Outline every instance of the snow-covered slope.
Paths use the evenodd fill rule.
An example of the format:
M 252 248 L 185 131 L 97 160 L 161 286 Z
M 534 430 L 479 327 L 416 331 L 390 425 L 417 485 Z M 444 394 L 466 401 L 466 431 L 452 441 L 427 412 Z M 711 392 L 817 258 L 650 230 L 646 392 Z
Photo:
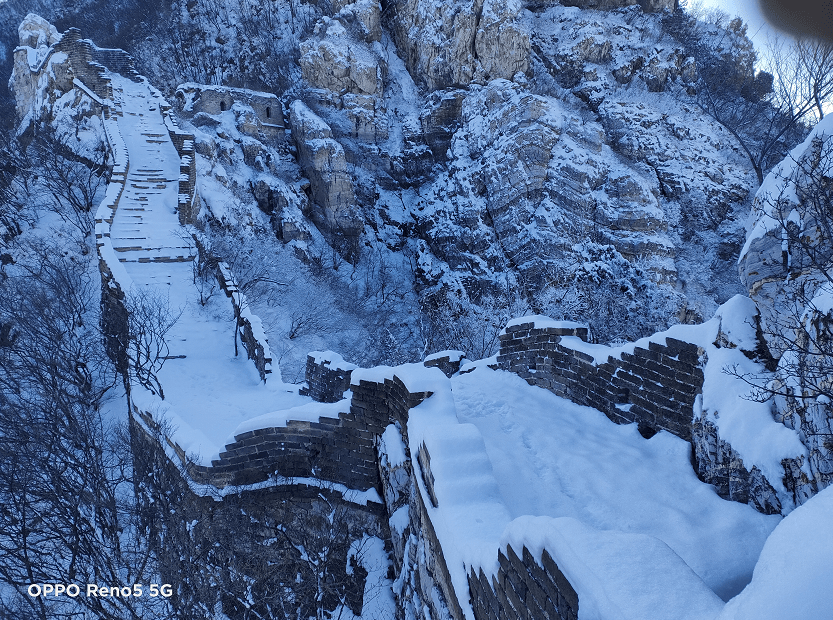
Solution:
M 512 519 L 526 515 L 574 518 L 595 529 L 649 534 L 665 542 L 717 593 L 726 600 L 740 591 L 749 579 L 761 547 L 779 518 L 761 515 L 752 508 L 720 499 L 711 487 L 699 481 L 691 467 L 689 444 L 663 431 L 646 441 L 633 425 L 617 426 L 595 409 L 579 406 L 540 389 L 529 387 L 523 379 L 509 373 L 482 368 L 452 380 L 459 421 L 472 423 L 481 430 L 500 491 Z

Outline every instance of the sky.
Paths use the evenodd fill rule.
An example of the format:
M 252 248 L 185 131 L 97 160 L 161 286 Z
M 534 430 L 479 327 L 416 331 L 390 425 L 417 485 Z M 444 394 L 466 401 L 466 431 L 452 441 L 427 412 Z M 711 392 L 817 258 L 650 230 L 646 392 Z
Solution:
M 767 34 L 772 35 L 778 32 L 767 24 L 759 8 L 757 0 L 702 0 L 703 5 L 707 7 L 716 7 L 721 9 L 733 17 L 737 15 L 741 17 L 748 26 L 748 34 L 757 48 L 766 42 Z

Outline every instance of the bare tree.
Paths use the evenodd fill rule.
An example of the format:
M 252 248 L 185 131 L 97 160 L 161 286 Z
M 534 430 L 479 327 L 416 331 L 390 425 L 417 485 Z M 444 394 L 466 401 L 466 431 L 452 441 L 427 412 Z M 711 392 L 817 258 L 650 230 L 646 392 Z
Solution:
M 806 98 L 813 101 L 815 108 L 815 114 L 820 121 L 824 116 L 824 108 L 833 90 L 833 42 L 822 41 L 810 39 L 799 39 L 794 46 L 794 61 L 799 78 L 799 83 L 807 89 Z
M 762 402 L 773 400 L 775 417 L 796 431 L 808 450 L 807 469 L 811 475 L 805 486 L 815 493 L 833 482 L 833 139 L 820 133 L 810 141 L 807 149 L 796 160 L 788 159 L 771 174 L 781 173 L 781 177 L 773 179 L 779 189 L 768 191 L 759 196 L 756 206 L 760 211 L 757 218 L 765 227 L 763 247 L 769 246 L 771 254 L 781 253 L 781 267 L 768 282 L 770 304 L 760 304 L 759 333 L 761 340 L 759 355 L 769 371 L 743 372 L 736 366 L 724 370 L 751 385 L 749 398 Z M 795 492 L 800 501 L 806 490 Z M 806 474 L 795 473 L 797 477 L 806 479 Z
M 171 610 L 164 600 L 144 597 L 50 596 L 31 596 L 28 587 L 34 584 L 93 584 L 132 589 L 133 584 L 157 581 L 153 574 L 156 564 L 147 539 L 137 527 L 130 453 L 116 428 L 107 420 L 102 407 L 111 389 L 117 384 L 116 374 L 105 353 L 97 318 L 99 295 L 96 274 L 85 264 L 52 246 L 34 244 L 20 249 L 19 259 L 0 286 L 0 617 L 51 619 L 87 617 L 126 619 L 171 617 Z
M 64 221 L 77 229 L 85 239 L 90 236 L 94 228 L 94 213 L 100 191 L 106 184 L 106 176 L 108 152 L 103 140 L 92 146 L 80 143 L 67 136 L 59 136 L 55 131 L 42 131 L 36 138 L 33 144 L 34 152 L 33 159 L 38 178 L 39 185 L 43 190 L 43 205 L 58 214 Z
M 23 231 L 21 225 L 24 221 L 32 224 L 34 220 L 34 216 L 27 207 L 29 206 L 31 175 L 31 164 L 22 146 L 10 132 L 0 129 L 0 240 L 6 243 Z
M 833 290 L 833 168 L 833 140 L 815 137 L 805 152 L 796 160 L 787 159 L 779 170 L 788 171 L 783 178 L 775 179 L 781 190 L 764 194 L 756 205 L 759 218 L 769 222 L 766 236 L 772 239 L 772 244 L 781 248 L 783 279 L 783 305 L 771 310 L 764 319 L 762 327 L 764 337 L 771 345 L 772 352 L 780 357 L 778 370 L 788 380 L 773 384 L 769 375 L 743 375 L 745 379 L 755 387 L 754 398 L 765 400 L 773 396 L 807 399 L 815 399 L 820 395 L 833 400 L 833 335 L 826 298 Z
M 239 354 L 238 341 L 238 332 L 243 325 L 242 316 L 245 309 L 249 307 L 250 299 L 264 299 L 274 295 L 276 287 L 283 287 L 288 285 L 275 277 L 276 268 L 274 255 L 270 255 L 256 240 L 237 238 L 219 233 L 205 236 L 200 242 L 207 257 L 206 261 L 217 266 L 233 301 L 234 335 L 234 344 L 235 356 Z
M 764 174 L 787 154 L 790 148 L 806 135 L 808 121 L 821 110 L 833 92 L 829 55 L 824 45 L 805 42 L 787 45 L 783 40 L 769 40 L 765 50 L 764 70 L 756 70 L 758 59 L 750 40 L 746 37 L 747 27 L 738 17 L 725 24 L 721 46 L 704 39 L 695 20 L 679 9 L 663 21 L 667 31 L 676 38 L 696 61 L 699 77 L 693 98 L 700 108 L 732 134 L 748 158 L 761 184 Z
M 167 298 L 149 291 L 134 290 L 127 295 L 126 304 L 128 320 L 128 346 L 127 355 L 129 362 L 128 370 L 130 382 L 135 382 L 164 399 L 164 392 L 157 375 L 168 357 L 169 349 L 166 336 L 179 319 L 183 310 L 172 311 Z

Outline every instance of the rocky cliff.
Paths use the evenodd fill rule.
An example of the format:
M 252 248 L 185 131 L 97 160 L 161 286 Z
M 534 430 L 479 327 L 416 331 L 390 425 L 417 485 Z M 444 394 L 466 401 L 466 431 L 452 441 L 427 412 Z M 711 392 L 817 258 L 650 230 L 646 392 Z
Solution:
M 264 121 L 243 101 L 234 105 L 234 124 L 226 125 L 220 110 L 195 112 L 181 101 L 186 124 L 195 134 L 201 183 L 235 195 L 221 200 L 214 191 L 204 191 L 204 218 L 226 218 L 223 204 L 255 202 L 283 241 L 311 244 L 294 250 L 308 264 L 327 249 L 313 249 L 316 227 L 341 256 L 356 264 L 368 250 L 390 262 L 406 256 L 421 312 L 430 315 L 437 347 L 467 347 L 446 329 L 443 307 L 456 306 L 465 317 L 529 309 L 564 319 L 589 320 L 598 339 L 638 337 L 674 322 L 703 320 L 740 288 L 731 267 L 743 241 L 743 224 L 755 178 L 732 136 L 686 99 L 697 76 L 694 64 L 663 25 L 669 3 L 498 3 L 487 0 L 436 2 L 430 0 L 337 2 L 325 8 L 300 3 L 279 26 L 268 13 L 256 24 L 245 8 L 228 2 L 215 17 L 209 2 L 198 0 L 151 38 L 180 61 L 163 70 L 155 53 L 142 46 L 137 62 L 171 92 L 180 84 L 175 75 L 203 77 L 237 86 L 266 79 L 269 65 L 291 137 L 284 145 L 263 133 Z M 271 22 L 274 49 L 294 46 L 297 56 L 288 66 L 264 64 L 239 45 L 265 33 Z M 214 37 L 210 44 L 195 36 L 187 53 L 178 47 L 187 29 Z M 733 34 L 723 42 L 725 53 L 744 52 L 747 40 Z M 327 127 L 326 136 L 311 135 L 309 117 Z M 240 62 L 233 70 L 221 58 L 237 54 Z M 419 328 L 412 321 L 406 330 L 413 339 Z
M 833 482 L 833 411 L 831 407 L 831 331 L 833 324 L 831 297 L 830 265 L 833 258 L 829 180 L 833 162 L 833 141 L 830 136 L 831 120 L 826 117 L 815 127 L 806 140 L 770 173 L 757 193 L 753 207 L 753 222 L 738 262 L 740 276 L 761 314 L 759 330 L 775 368 L 773 383 L 763 386 L 759 378 L 757 383 L 775 398 L 774 415 L 788 427 L 796 430 L 809 451 L 803 473 L 796 466 L 797 484 L 805 498 Z

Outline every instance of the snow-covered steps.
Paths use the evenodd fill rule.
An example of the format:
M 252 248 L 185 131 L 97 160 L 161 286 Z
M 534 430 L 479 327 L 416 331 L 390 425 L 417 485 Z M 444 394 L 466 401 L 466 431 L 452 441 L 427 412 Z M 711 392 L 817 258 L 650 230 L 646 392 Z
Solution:
M 177 214 L 181 158 L 169 136 L 165 118 L 162 113 L 157 94 L 145 83 L 136 83 L 114 76 L 115 88 L 125 114 L 118 120 L 120 133 L 126 137 L 130 167 L 125 180 L 125 187 L 112 224 L 111 237 L 120 262 L 128 264 L 190 262 L 195 258 L 194 245 L 183 241 L 183 234 Z
M 124 294 L 127 305 L 150 304 L 175 321 L 166 337 L 168 351 L 158 377 L 166 398 L 134 386 L 131 396 L 138 410 L 169 421 L 174 429 L 169 437 L 197 462 L 208 463 L 219 452 L 233 428 L 245 419 L 309 402 L 309 398 L 299 396 L 296 389 L 281 383 L 279 376 L 264 384 L 271 356 L 259 319 L 244 306 L 235 313 L 232 302 L 220 294 L 203 301 L 193 286 L 193 264 L 197 251 L 192 236 L 181 224 L 187 223 L 196 206 L 193 135 L 179 130 L 162 95 L 145 81 L 136 82 L 111 74 L 113 98 L 105 123 L 115 163 L 106 198 L 96 216 L 96 233 L 101 253 Z M 247 350 L 254 349 L 260 365 L 256 369 L 246 357 Z M 239 342 L 247 343 L 247 349 L 234 354 Z M 243 325 L 237 334 L 236 313 Z

